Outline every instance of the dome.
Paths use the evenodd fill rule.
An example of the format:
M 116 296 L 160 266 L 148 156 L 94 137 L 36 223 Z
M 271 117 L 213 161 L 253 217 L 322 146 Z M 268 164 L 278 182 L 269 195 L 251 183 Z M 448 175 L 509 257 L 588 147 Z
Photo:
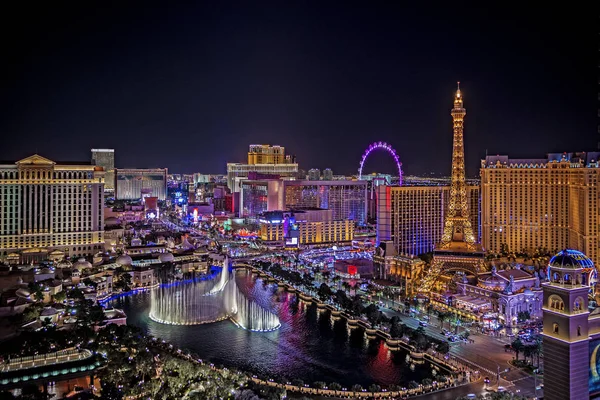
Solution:
M 172 253 L 168 252 L 160 254 L 158 258 L 159 258 L 160 262 L 164 263 L 168 262 L 172 262 L 174 261 L 174 257 Z
M 92 268 L 92 264 L 89 262 L 84 259 L 86 258 L 79 258 L 73 265 L 73 267 L 78 269 L 81 270 L 85 269 L 86 268 Z
M 561 251 L 550 259 L 549 266 L 550 267 L 566 269 L 579 269 L 594 268 L 594 265 L 591 259 L 581 252 L 576 250 L 566 249 Z
M 129 256 L 125 254 L 120 256 L 116 259 L 116 263 L 123 266 L 127 266 L 132 264 L 132 258 Z

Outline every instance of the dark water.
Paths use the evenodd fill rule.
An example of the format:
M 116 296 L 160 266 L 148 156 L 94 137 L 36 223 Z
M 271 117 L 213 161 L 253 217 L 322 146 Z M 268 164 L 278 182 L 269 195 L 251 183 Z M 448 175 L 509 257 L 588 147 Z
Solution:
M 150 334 L 168 341 L 181 348 L 186 349 L 214 363 L 288 380 L 298 378 L 309 384 L 315 381 L 336 382 L 348 387 L 356 383 L 366 386 L 375 382 L 383 386 L 394 384 L 406 385 L 411 380 L 419 381 L 431 376 L 431 364 L 416 365 L 412 370 L 406 360 L 407 353 L 403 351 L 389 351 L 383 340 L 369 339 L 362 328 L 348 329 L 345 319 L 333 321 L 329 311 L 318 310 L 316 305 L 298 300 L 295 295 L 284 291 L 271 284 L 267 285 L 260 279 L 256 279 L 247 271 L 238 271 L 236 277 L 238 286 L 249 297 L 278 315 L 283 326 L 275 332 L 259 333 L 242 330 L 228 320 L 212 324 L 189 326 L 162 325 L 149 319 L 150 296 L 148 292 L 120 298 L 113 301 L 113 306 L 124 309 L 128 317 L 128 323 L 142 328 Z

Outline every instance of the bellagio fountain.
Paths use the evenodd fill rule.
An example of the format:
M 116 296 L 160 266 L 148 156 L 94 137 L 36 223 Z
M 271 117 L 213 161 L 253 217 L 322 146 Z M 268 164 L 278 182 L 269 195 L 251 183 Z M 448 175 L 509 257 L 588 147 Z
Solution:
M 237 326 L 243 329 L 260 332 L 274 331 L 280 327 L 280 322 L 278 316 L 245 296 L 236 284 L 234 272 L 229 270 L 226 258 L 223 268 L 213 280 L 203 281 L 182 282 L 176 281 L 163 283 L 160 287 L 152 291 L 151 298 L 150 319 L 163 324 L 180 325 L 196 325 L 216 322 L 229 319 Z

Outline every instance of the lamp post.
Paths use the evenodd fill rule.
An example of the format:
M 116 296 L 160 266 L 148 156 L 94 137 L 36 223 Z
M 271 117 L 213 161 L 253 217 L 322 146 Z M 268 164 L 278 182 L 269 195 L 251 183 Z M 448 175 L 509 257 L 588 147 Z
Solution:
M 534 400 L 537 399 L 537 374 L 538 370 L 537 368 L 533 370 L 534 376 Z

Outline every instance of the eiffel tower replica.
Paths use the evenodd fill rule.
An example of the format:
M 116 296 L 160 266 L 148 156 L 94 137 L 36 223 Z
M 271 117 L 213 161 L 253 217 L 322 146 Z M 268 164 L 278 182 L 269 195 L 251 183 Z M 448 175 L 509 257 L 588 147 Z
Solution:
M 465 179 L 463 129 L 466 111 L 463 105 L 463 100 L 458 81 L 458 86 L 454 99 L 454 107 L 451 112 L 453 120 L 453 146 L 451 184 L 449 203 L 447 207 L 441 241 L 434 250 L 432 265 L 420 285 L 419 292 L 426 293 L 431 291 L 439 276 L 447 272 L 465 271 L 477 276 L 477 273 L 486 271 L 484 253 L 481 245 L 477 242 L 470 222 Z

